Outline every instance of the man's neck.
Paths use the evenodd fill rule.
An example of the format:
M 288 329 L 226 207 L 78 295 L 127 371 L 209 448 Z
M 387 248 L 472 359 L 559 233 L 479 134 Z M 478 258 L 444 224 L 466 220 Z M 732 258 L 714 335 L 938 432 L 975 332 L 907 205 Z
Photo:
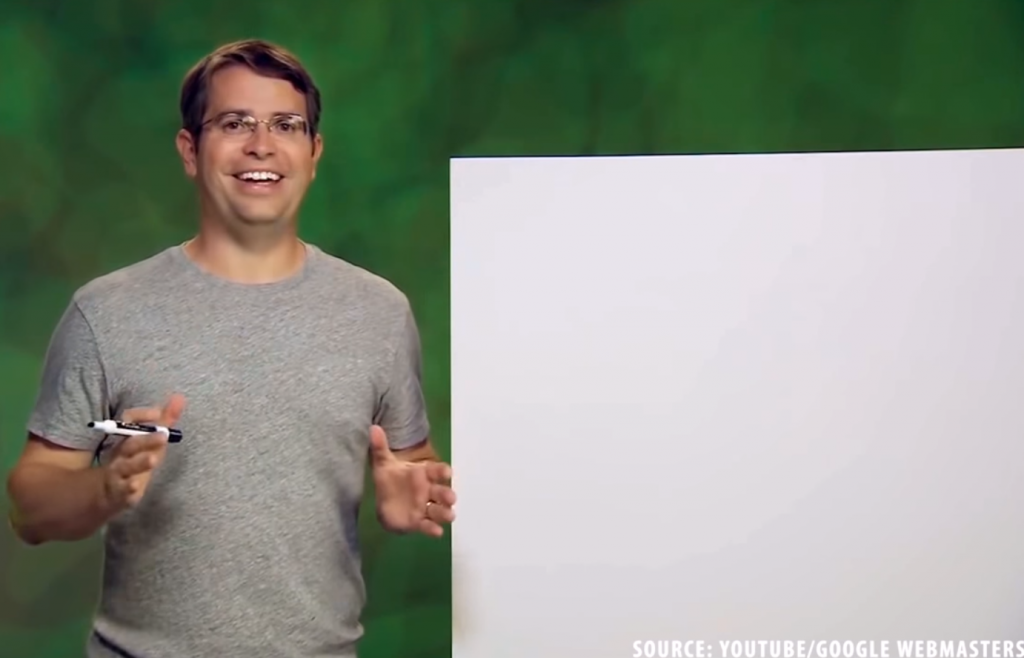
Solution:
M 293 276 L 302 268 L 306 257 L 306 246 L 293 234 L 283 235 L 272 242 L 245 245 L 224 235 L 212 235 L 201 230 L 198 235 L 183 246 L 186 255 L 197 265 L 211 274 L 237 283 L 252 284 L 273 283 Z

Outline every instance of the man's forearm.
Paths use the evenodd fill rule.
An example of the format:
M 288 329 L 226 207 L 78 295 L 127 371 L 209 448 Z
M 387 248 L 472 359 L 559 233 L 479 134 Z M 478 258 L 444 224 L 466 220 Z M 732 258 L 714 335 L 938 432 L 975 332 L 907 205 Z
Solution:
M 72 470 L 41 464 L 26 464 L 19 467 L 8 479 L 8 492 L 12 504 L 11 525 L 18 536 L 27 543 L 33 545 L 51 541 L 73 541 L 89 537 L 104 525 L 116 512 L 107 501 L 104 491 L 103 471 L 99 468 Z

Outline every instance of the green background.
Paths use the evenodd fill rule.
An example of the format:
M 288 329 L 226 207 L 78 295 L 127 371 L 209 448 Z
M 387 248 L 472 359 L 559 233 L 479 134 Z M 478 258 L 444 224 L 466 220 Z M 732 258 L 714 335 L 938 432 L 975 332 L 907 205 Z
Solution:
M 187 67 L 224 41 L 256 36 L 278 41 L 304 59 L 324 92 L 325 157 L 303 216 L 303 237 L 334 253 L 386 276 L 410 295 L 423 332 L 426 386 L 437 440 L 445 457 L 449 447 L 448 157 L 455 155 L 603 154 L 860 150 L 1018 146 L 1024 138 L 1024 2 L 975 0 L 386 0 L 295 2 L 164 0 L 22 0 L 0 4 L 0 256 L 0 458 L 6 470 L 17 458 L 50 331 L 73 291 L 89 279 L 188 238 L 194 229 L 194 201 L 173 148 L 178 87 Z M 25 549 L 15 545 L 6 527 L 0 534 L 0 658 L 79 656 L 97 591 L 99 542 Z M 383 535 L 369 519 L 363 532 L 369 596 L 364 657 L 434 658 L 450 654 L 450 543 Z

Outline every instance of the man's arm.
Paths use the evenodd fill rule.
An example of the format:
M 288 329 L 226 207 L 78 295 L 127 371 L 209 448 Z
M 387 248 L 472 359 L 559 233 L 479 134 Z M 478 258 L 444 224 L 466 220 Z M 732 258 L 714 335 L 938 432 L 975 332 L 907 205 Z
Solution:
M 399 533 L 417 531 L 436 537 L 443 536 L 443 526 L 454 519 L 453 505 L 456 499 L 450 487 L 451 473 L 449 466 L 442 463 L 430 439 L 430 427 L 422 388 L 420 342 L 416 324 L 410 308 L 406 305 L 393 345 L 393 358 L 385 390 L 376 409 L 370 439 L 374 481 L 376 486 L 378 518 L 385 529 Z
M 101 466 L 91 468 L 91 452 L 60 446 L 31 434 L 21 459 L 8 480 L 8 490 L 13 506 L 11 524 L 17 535 L 29 544 L 38 544 L 47 541 L 72 541 L 88 537 L 122 511 L 137 504 L 144 495 L 153 471 L 161 463 L 166 452 L 167 436 L 159 433 L 127 437 L 112 448 L 112 457 Z M 164 426 L 174 426 L 178 422 L 185 403 L 183 396 L 173 395 L 163 408 L 138 408 L 125 411 L 122 417 L 128 423 L 155 423 Z
M 429 441 L 430 427 L 422 384 L 422 363 L 420 337 L 411 308 L 405 300 L 391 338 L 392 348 L 392 359 L 385 377 L 386 386 L 374 414 L 373 423 L 384 428 L 391 452 L 400 459 L 407 461 L 434 461 L 439 460 Z
M 110 504 L 105 495 L 102 469 L 91 467 L 93 456 L 92 452 L 61 447 L 34 435 L 30 435 L 19 461 L 8 477 L 7 490 L 12 506 L 11 525 L 17 536 L 29 545 L 36 545 L 49 541 L 73 541 L 89 537 L 105 524 L 116 511 Z
M 54 330 L 44 359 L 39 390 L 28 424 L 28 439 L 18 463 L 7 479 L 7 490 L 12 503 L 12 525 L 20 538 L 33 545 L 52 540 L 72 540 L 87 537 L 102 525 L 107 515 L 103 502 L 103 471 L 90 467 L 102 436 L 87 428 L 88 421 L 103 417 L 110 407 L 104 363 L 91 326 L 76 300 L 72 300 Z
M 420 443 L 411 447 L 399 450 L 394 450 L 393 453 L 398 459 L 410 462 L 422 462 L 427 461 L 438 462 L 442 461 L 436 452 L 429 438 Z

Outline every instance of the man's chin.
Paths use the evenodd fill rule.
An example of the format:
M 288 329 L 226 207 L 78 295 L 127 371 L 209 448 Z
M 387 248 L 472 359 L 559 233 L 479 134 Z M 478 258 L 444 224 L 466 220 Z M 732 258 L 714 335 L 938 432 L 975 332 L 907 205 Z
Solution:
M 242 214 L 238 216 L 242 223 L 249 225 L 273 225 L 287 223 L 287 218 L 277 215 Z
M 288 218 L 286 214 L 278 211 L 275 212 L 262 210 L 258 211 L 250 209 L 243 210 L 239 209 L 240 211 L 235 213 L 239 221 L 243 224 L 253 226 L 274 226 L 288 223 Z

